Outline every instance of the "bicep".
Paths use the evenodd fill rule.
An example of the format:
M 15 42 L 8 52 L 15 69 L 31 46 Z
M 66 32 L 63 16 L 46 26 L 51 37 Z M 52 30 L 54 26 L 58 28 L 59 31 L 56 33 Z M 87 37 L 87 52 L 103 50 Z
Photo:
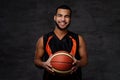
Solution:
M 44 52 L 43 43 L 43 35 L 38 41 L 36 45 L 35 55 L 35 59 L 39 59 L 43 56 Z
M 83 37 L 79 35 L 79 53 L 81 58 L 87 59 L 87 52 L 86 43 Z

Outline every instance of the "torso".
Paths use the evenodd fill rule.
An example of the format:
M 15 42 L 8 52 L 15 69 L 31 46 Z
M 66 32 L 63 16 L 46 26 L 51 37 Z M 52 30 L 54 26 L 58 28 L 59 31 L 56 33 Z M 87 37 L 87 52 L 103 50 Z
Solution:
M 45 47 L 49 37 L 52 36 L 53 36 L 50 41 L 49 44 L 50 47 L 52 51 L 52 54 L 56 53 L 55 52 L 63 50 L 69 52 L 69 54 L 71 50 L 73 45 L 72 41 L 69 36 L 71 36 L 75 39 L 77 43 L 76 48 L 77 46 L 76 50 L 76 54 L 75 55 L 76 59 L 80 59 L 79 55 L 78 50 L 79 45 L 77 44 L 79 44 L 78 35 L 69 31 L 62 39 L 59 39 L 54 32 L 50 32 L 50 33 L 44 35 L 44 47 L 45 51 L 44 60 L 46 61 L 47 60 L 49 56 L 47 52 L 46 51 Z M 56 75 L 55 76 L 48 73 L 48 72 L 45 71 L 44 78 L 44 80 L 54 80 L 55 78 L 55 77 L 59 80 L 62 80 L 60 79 L 65 80 L 76 80 L 74 79 L 78 80 L 82 80 L 80 79 L 81 77 L 80 78 L 81 74 L 81 68 L 79 68 L 76 73 L 75 73 L 71 75 L 66 76 L 68 77 L 64 77 L 60 78 L 60 76 Z M 46 78 L 47 77 L 49 78 Z

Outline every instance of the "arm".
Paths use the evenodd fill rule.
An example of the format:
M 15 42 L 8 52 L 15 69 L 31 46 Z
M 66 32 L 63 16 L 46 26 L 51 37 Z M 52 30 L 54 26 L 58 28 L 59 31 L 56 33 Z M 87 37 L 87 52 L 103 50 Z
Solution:
M 88 63 L 88 59 L 87 52 L 86 45 L 85 41 L 82 36 L 79 35 L 78 38 L 79 36 L 79 54 L 81 58 L 80 60 L 77 60 L 77 66 L 79 67 L 83 67 L 87 65 Z
M 86 45 L 85 41 L 82 36 L 79 35 L 78 38 L 79 36 L 79 54 L 81 58 L 79 59 L 81 60 L 73 59 L 76 61 L 73 63 L 74 65 L 72 69 L 72 72 L 70 73 L 72 73 L 76 71 L 78 67 L 83 67 L 87 65 L 88 63 L 88 59 L 87 52 Z
M 40 38 L 37 43 L 36 46 L 35 55 L 34 59 L 34 63 L 36 66 L 44 68 L 48 70 L 48 71 L 52 71 L 51 66 L 49 63 L 49 59 L 45 62 L 42 61 L 42 58 L 44 54 L 44 50 L 43 41 L 43 36 L 41 37 Z
M 35 54 L 34 58 L 34 62 L 36 66 L 41 67 L 45 67 L 43 66 L 44 62 L 42 62 L 42 59 L 41 59 L 44 53 L 43 44 L 43 37 L 40 37 L 40 38 L 37 43 L 36 46 Z

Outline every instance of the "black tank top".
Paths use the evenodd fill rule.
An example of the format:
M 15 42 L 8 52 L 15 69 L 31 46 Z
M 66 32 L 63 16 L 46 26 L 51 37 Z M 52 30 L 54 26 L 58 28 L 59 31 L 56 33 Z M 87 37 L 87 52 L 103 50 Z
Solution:
M 48 39 L 51 35 L 52 37 L 48 44 L 50 46 L 52 54 L 56 53 L 55 52 L 63 50 L 69 52 L 69 54 L 72 48 L 73 44 L 72 40 L 69 36 L 73 36 L 71 37 L 74 38 L 76 41 L 77 46 L 76 44 L 76 50 L 75 57 L 76 59 L 80 59 L 80 56 L 78 51 L 79 45 L 78 46 L 79 43 L 78 34 L 76 34 L 72 32 L 68 31 L 68 33 L 60 40 L 53 31 L 51 32 L 50 32 L 44 35 L 43 42 L 44 40 L 44 48 L 45 52 L 43 58 L 44 62 L 45 61 L 47 60 L 49 56 L 46 50 L 46 45 L 48 41 Z M 81 80 L 81 68 L 79 68 L 74 74 L 62 77 L 58 75 L 54 75 L 50 74 L 46 71 L 45 70 L 44 75 L 43 80 L 57 80 L 55 79 L 60 80 Z

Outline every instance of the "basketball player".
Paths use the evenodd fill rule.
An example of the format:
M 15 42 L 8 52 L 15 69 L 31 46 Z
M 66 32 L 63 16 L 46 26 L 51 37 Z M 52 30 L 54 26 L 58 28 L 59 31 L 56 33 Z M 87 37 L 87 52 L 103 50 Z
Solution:
M 43 80 L 82 80 L 81 68 L 87 65 L 88 61 L 87 56 L 86 45 L 85 41 L 82 36 L 70 31 L 67 29 L 69 26 L 71 22 L 71 18 L 72 12 L 71 8 L 66 5 L 63 5 L 59 6 L 56 10 L 56 12 L 54 16 L 55 28 L 54 30 L 40 37 L 38 41 L 36 46 L 35 57 L 34 62 L 36 66 L 44 68 L 44 73 Z M 73 54 L 75 58 L 74 66 L 71 68 L 72 70 L 70 73 L 70 74 L 62 76 L 57 74 L 52 70 L 52 66 L 50 65 L 49 60 L 48 58 L 53 54 L 58 51 L 62 50 L 66 51 L 70 53 L 72 48 L 75 45 L 73 52 Z M 72 40 L 72 39 L 75 41 L 74 43 Z M 51 50 L 48 50 L 48 46 L 49 48 Z

